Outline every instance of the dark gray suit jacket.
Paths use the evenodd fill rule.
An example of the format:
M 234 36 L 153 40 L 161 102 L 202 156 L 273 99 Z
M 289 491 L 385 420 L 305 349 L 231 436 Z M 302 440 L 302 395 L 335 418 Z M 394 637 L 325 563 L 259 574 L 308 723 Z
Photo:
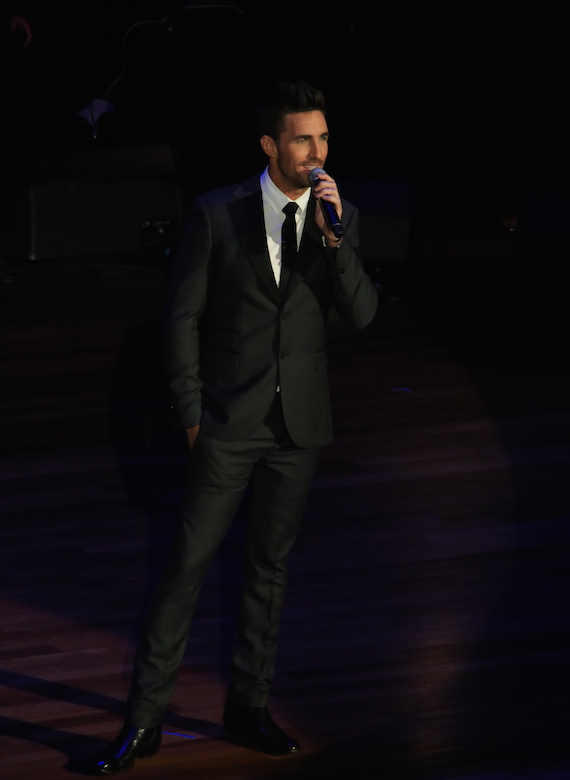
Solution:
M 200 424 L 202 433 L 219 439 L 231 441 L 247 438 L 263 420 L 272 403 L 279 384 L 285 422 L 291 439 L 300 448 L 317 447 L 332 439 L 325 342 L 327 315 L 333 304 L 343 319 L 356 328 L 364 327 L 374 319 L 378 298 L 376 289 L 364 271 L 355 251 L 357 243 L 357 210 L 343 201 L 343 222 L 346 233 L 340 249 L 326 250 L 314 218 L 315 200 L 311 199 L 297 259 L 285 291 L 276 286 L 267 249 L 259 175 L 241 185 L 212 192 L 196 199 L 189 222 L 176 255 L 166 313 L 166 360 L 174 406 L 185 429 Z

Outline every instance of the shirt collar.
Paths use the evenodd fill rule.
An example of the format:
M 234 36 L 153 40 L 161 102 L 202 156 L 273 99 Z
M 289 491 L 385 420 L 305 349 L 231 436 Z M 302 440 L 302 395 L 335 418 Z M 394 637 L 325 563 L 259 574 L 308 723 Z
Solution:
M 295 202 L 299 208 L 298 214 L 304 218 L 307 209 L 311 193 L 310 187 L 297 199 L 293 201 L 278 188 L 271 178 L 267 167 L 260 176 L 260 184 L 262 193 L 267 202 L 276 213 L 281 213 L 286 204 L 290 202 Z

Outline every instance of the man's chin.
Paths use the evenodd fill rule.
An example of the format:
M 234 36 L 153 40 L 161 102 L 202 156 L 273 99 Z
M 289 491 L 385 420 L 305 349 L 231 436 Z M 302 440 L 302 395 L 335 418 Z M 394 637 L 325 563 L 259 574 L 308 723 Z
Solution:
M 281 180 L 283 185 L 284 191 L 291 190 L 304 190 L 310 187 L 309 176 L 309 172 L 306 168 L 301 170 L 291 171 L 289 173 L 281 172 L 282 176 Z
M 297 186 L 304 188 L 310 187 L 309 174 L 309 170 L 304 169 L 298 173 L 298 174 L 295 178 L 295 182 Z

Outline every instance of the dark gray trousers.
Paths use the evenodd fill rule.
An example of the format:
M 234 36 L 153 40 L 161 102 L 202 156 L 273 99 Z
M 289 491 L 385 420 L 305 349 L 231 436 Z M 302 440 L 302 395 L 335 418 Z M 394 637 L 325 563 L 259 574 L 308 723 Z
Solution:
M 273 676 L 278 632 L 286 585 L 288 556 L 297 534 L 308 492 L 313 479 L 319 453 L 318 449 L 301 450 L 293 446 L 285 431 L 278 396 L 265 421 L 247 441 L 224 442 L 199 434 L 189 460 L 179 533 L 148 612 L 135 657 L 132 686 L 127 705 L 127 722 L 140 727 L 152 727 L 161 723 L 175 686 L 178 670 L 185 651 L 192 616 L 203 579 L 232 522 L 247 485 L 251 482 L 251 510 L 247 530 L 243 583 L 236 629 L 236 644 L 232 664 L 232 676 L 228 697 L 237 703 L 249 706 L 265 706 Z

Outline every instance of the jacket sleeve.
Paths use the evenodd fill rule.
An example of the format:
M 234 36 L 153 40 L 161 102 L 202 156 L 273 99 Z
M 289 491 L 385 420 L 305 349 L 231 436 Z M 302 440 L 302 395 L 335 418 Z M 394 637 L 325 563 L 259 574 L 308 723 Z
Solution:
M 205 206 L 199 198 L 194 203 L 189 221 L 184 231 L 174 261 L 172 275 L 166 302 L 164 322 L 164 346 L 166 369 L 173 405 L 184 429 L 199 425 L 202 413 L 201 382 L 199 376 L 200 348 L 199 325 L 206 303 L 208 284 L 208 267 L 212 249 L 212 234 L 210 222 Z
M 370 278 L 366 273 L 357 254 L 358 240 L 358 210 L 349 203 L 343 214 L 343 224 L 345 228 L 345 235 L 339 247 L 331 249 L 324 248 L 332 281 L 335 306 L 343 320 L 352 327 L 360 329 L 371 323 L 375 316 L 378 305 L 378 292 Z

